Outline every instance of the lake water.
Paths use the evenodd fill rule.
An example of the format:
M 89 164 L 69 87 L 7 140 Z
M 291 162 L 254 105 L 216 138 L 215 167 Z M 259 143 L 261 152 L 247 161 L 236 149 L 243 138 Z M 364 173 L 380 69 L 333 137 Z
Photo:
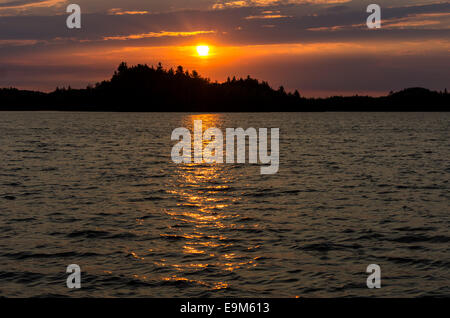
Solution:
M 385 297 L 449 296 L 450 266 L 449 202 L 450 158 L 450 113 L 322 113 L 234 114 L 107 113 L 1 112 L 0 121 L 0 296 L 17 297 L 39 296 L 116 297 L 294 297 L 374 296 Z M 178 127 L 191 127 L 194 119 L 201 119 L 206 127 L 280 128 L 280 172 L 275 175 L 261 175 L 259 165 L 177 165 L 171 162 L 171 131 Z M 82 289 L 70 291 L 66 286 L 66 266 L 77 263 L 81 268 Z M 370 290 L 366 285 L 368 264 L 380 264 L 382 273 L 382 289 Z

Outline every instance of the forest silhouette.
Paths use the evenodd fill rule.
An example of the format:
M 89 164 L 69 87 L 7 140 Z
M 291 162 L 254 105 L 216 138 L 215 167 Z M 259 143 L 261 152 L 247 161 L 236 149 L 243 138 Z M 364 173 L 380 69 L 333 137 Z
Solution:
M 92 111 L 151 112 L 254 112 L 353 111 L 450 111 L 450 96 L 447 91 L 437 92 L 422 88 L 410 88 L 381 97 L 359 96 L 337 96 L 326 98 L 303 98 L 298 91 L 286 92 L 284 88 L 274 89 L 266 82 L 251 78 L 229 78 L 223 83 L 213 82 L 201 76 L 195 71 L 190 72 L 179 66 L 175 69 L 164 69 L 160 62 L 157 67 L 140 64 L 130 67 L 123 61 L 110 79 L 84 89 L 58 88 L 53 92 L 47 93 L 9 88 L 0 89 L 0 110 L 27 110 Z

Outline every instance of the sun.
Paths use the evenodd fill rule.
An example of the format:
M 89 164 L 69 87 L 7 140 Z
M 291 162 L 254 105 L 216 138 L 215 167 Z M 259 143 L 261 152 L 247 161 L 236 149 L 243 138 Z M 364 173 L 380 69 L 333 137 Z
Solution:
M 209 56 L 209 52 L 210 50 L 209 46 L 205 45 L 200 45 L 196 47 L 197 52 L 200 57 L 205 57 Z

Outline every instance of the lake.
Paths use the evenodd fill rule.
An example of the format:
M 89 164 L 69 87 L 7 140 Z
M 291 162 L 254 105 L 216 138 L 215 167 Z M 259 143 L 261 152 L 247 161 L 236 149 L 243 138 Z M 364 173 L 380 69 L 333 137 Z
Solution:
M 450 113 L 226 113 L 222 114 L 142 113 L 0 112 L 0 296 L 15 297 L 44 296 L 101 297 L 334 297 L 357 296 L 390 297 L 448 296 L 450 276 L 449 192 L 450 168 Z M 174 164 L 171 159 L 171 132 L 178 127 L 192 128 L 193 120 L 202 120 L 205 127 L 280 128 L 280 154 L 279 173 L 261 176 L 259 164 Z M 81 268 L 81 289 L 69 290 L 66 286 L 66 266 L 77 263 Z M 381 265 L 382 289 L 368 289 L 366 268 L 370 264 Z

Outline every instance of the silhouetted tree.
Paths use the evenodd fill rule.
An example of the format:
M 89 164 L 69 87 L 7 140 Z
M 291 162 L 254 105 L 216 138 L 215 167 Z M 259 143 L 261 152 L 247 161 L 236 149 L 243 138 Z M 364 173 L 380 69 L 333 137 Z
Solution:
M 261 82 L 248 76 L 237 80 L 235 76 L 223 83 L 211 82 L 209 78 L 203 78 L 195 69 L 191 73 L 180 66 L 166 70 L 159 62 L 156 68 L 140 64 L 130 67 L 122 61 L 110 80 L 97 83 L 84 89 L 57 87 L 54 92 L 48 93 L 22 91 L 12 88 L 0 89 L 0 110 L 40 110 L 44 109 L 71 110 L 134 111 L 279 111 L 351 111 L 360 110 L 391 111 L 414 110 L 450 110 L 450 97 L 446 89 L 442 92 L 435 92 L 422 88 L 411 88 L 396 92 L 390 92 L 388 96 L 376 98 L 366 96 L 336 97 L 312 99 L 302 98 L 297 90 L 293 93 L 287 92 L 282 85 L 276 91 L 265 81 Z

